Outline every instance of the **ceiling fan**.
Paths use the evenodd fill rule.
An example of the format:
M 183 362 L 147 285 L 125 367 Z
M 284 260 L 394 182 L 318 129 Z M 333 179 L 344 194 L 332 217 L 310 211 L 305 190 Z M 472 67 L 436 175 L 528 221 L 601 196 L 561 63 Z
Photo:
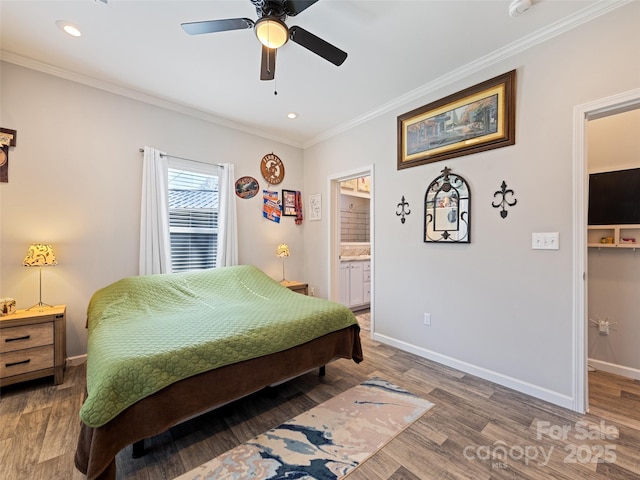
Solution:
M 297 26 L 287 27 L 285 21 L 288 16 L 296 16 L 319 0 L 250 0 L 255 7 L 259 19 L 255 22 L 248 18 L 234 18 L 184 23 L 180 24 L 185 32 L 192 35 L 253 28 L 262 46 L 261 71 L 260 80 L 273 80 L 275 75 L 275 63 L 277 49 L 286 43 L 289 39 L 339 67 L 346 59 L 347 53 L 304 29 Z

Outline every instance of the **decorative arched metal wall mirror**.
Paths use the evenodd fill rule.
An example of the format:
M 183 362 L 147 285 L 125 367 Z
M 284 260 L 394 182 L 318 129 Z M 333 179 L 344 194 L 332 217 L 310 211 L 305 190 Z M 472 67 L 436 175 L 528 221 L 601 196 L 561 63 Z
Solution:
M 424 231 L 424 242 L 470 243 L 470 190 L 464 178 L 451 172 L 450 168 L 446 167 L 442 170 L 442 174 L 433 180 L 428 187 L 425 196 Z

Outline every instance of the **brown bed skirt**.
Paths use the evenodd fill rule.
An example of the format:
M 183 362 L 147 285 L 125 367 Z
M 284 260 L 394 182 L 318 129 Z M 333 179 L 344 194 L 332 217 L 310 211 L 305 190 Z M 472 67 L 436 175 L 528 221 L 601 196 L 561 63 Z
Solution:
M 260 390 L 266 387 L 297 376 L 339 358 L 353 359 L 358 364 L 363 358 L 358 326 L 353 326 L 325 335 L 302 345 L 277 353 L 215 369 L 177 382 L 141 400 L 125 410 L 115 418 L 101 427 L 93 428 L 82 423 L 75 456 L 75 464 L 79 471 L 87 475 L 88 480 L 99 479 L 116 480 L 116 465 L 115 458 L 118 452 L 130 444 L 160 434 L 175 425 L 192 417 Z

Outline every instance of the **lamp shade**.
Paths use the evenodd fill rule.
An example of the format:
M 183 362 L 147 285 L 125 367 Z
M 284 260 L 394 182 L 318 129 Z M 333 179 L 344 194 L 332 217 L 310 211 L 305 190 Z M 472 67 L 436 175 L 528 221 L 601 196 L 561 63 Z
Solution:
M 289 247 L 287 244 L 281 244 L 277 246 L 277 252 L 276 252 L 278 257 L 286 257 L 290 256 L 290 252 Z
M 255 23 L 255 33 L 260 42 L 265 46 L 272 49 L 278 48 L 284 45 L 288 39 L 288 28 L 281 20 L 275 17 L 271 17 L 267 16 L 262 18 Z
M 24 266 L 53 266 L 57 265 L 56 257 L 51 245 L 43 244 L 31 244 L 23 263 Z

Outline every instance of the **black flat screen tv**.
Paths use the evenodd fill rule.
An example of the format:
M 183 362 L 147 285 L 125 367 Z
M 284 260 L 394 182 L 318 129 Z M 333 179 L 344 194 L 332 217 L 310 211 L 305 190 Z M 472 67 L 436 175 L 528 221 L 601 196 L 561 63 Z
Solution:
M 589 178 L 588 207 L 588 225 L 640 224 L 640 168 L 633 169 L 621 170 L 590 174 Z

